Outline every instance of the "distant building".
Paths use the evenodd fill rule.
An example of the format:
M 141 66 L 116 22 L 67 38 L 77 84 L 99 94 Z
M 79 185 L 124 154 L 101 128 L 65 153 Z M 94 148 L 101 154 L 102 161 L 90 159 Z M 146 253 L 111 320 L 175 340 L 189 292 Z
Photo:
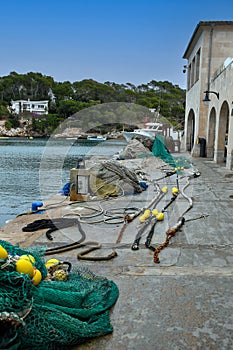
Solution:
M 22 100 L 18 100 L 16 101 L 11 101 L 11 111 L 17 114 L 23 113 L 25 112 L 29 112 L 33 114 L 37 114 L 39 115 L 44 114 L 48 114 L 48 101 L 38 101 Z
M 226 161 L 226 168 L 233 169 L 233 98 L 232 94 L 233 88 L 233 21 L 207 21 L 198 23 L 189 42 L 183 57 L 188 62 L 184 67 L 184 72 L 187 72 L 187 85 L 185 123 L 185 142 L 186 150 L 190 151 L 193 156 L 207 156 L 217 163 Z

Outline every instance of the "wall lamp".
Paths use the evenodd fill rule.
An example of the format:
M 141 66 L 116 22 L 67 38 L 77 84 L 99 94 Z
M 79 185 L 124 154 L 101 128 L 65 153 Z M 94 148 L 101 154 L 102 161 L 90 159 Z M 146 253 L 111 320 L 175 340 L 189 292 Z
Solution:
M 219 93 L 218 93 L 214 91 L 204 91 L 205 95 L 204 100 L 203 98 L 203 102 L 207 102 L 211 101 L 209 97 L 209 94 L 212 93 L 216 95 L 219 100 Z
M 186 72 L 188 68 L 187 64 L 186 66 L 185 64 L 183 67 L 183 73 L 187 73 Z

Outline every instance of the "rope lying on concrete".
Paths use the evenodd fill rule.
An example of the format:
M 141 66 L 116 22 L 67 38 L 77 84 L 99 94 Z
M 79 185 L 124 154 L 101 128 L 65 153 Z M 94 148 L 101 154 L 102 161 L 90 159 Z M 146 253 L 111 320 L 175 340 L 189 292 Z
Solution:
M 150 249 L 150 250 L 154 251 L 156 249 L 152 246 L 151 245 L 151 241 L 154 233 L 154 229 L 156 224 L 158 220 L 155 218 L 152 223 L 151 228 L 147 236 L 145 244 L 146 248 Z M 178 193 L 174 193 L 172 197 L 168 203 L 162 210 L 162 212 L 166 211 L 166 210 L 176 199 L 178 195 Z
M 159 257 L 158 256 L 162 249 L 163 250 L 169 243 L 169 241 L 181 227 L 184 223 L 185 221 L 184 217 L 180 217 L 178 220 L 177 224 L 170 229 L 166 231 L 166 238 L 163 244 L 161 244 L 158 248 L 154 248 L 154 262 L 156 263 L 160 263 Z M 152 249 L 154 247 L 150 247 L 151 250 Z
M 154 249 L 154 262 L 156 263 L 160 263 L 159 257 L 158 256 L 161 251 L 162 250 L 168 245 L 170 240 L 180 228 L 184 225 L 185 221 L 184 215 L 190 210 L 192 209 L 193 205 L 193 203 L 192 198 L 187 196 L 184 192 L 185 189 L 189 186 L 190 182 L 189 179 L 195 177 L 193 178 L 200 176 L 200 173 L 195 173 L 188 177 L 185 185 L 180 191 L 183 197 L 189 202 L 189 206 L 187 208 L 178 219 L 176 224 L 171 228 L 166 231 L 166 238 L 164 242 L 159 247 L 155 248 Z
M 85 246 L 89 245 L 93 245 L 77 255 L 78 259 L 94 261 L 109 260 L 117 256 L 117 253 L 114 251 L 106 256 L 91 256 L 87 257 L 86 255 L 92 251 L 100 248 L 103 246 L 98 242 L 88 241 L 84 242 L 86 238 L 86 234 L 82 228 L 80 223 L 78 219 L 58 218 L 54 219 L 46 219 L 36 220 L 26 226 L 22 229 L 25 232 L 30 232 L 35 231 L 46 228 L 50 228 L 46 233 L 47 238 L 51 240 L 53 239 L 51 233 L 57 230 L 77 225 L 80 233 L 82 237 L 77 241 L 70 244 L 65 245 L 57 247 L 51 248 L 46 249 L 45 254 L 46 255 L 56 254 L 75 249 Z
M 143 233 L 149 224 L 151 223 L 152 217 L 149 217 L 142 225 L 142 226 L 139 230 L 131 247 L 132 250 L 138 250 L 139 248 L 139 244 Z M 162 189 L 161 191 L 158 185 L 157 186 L 159 190 L 158 195 L 154 198 L 152 200 L 146 208 L 143 208 L 143 210 L 148 209 L 153 205 L 153 207 L 154 209 L 166 194 L 166 192 L 162 192 Z
M 49 228 L 48 232 L 47 230 L 46 232 L 46 236 L 49 240 L 53 240 L 51 233 L 57 230 L 77 225 L 80 232 L 82 236 L 79 243 L 81 243 L 85 238 L 85 233 L 82 229 L 81 225 L 78 219 L 74 218 L 55 218 L 53 219 L 44 219 L 36 220 L 22 228 L 22 231 L 27 232 L 31 232 L 36 231 L 42 229 Z

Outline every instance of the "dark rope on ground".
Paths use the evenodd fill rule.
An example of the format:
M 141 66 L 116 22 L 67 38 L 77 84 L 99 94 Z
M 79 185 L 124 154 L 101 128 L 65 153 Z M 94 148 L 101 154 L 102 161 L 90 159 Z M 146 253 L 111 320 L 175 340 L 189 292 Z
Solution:
M 114 251 L 106 256 L 91 256 L 87 257 L 86 255 L 92 251 L 100 248 L 103 246 L 98 242 L 84 242 L 86 238 L 86 234 L 81 225 L 78 219 L 57 218 L 55 219 L 46 219 L 36 220 L 21 229 L 25 232 L 31 232 L 36 231 L 41 229 L 50 228 L 46 233 L 46 235 L 49 240 L 53 240 L 51 233 L 57 230 L 77 225 L 79 231 L 82 237 L 77 241 L 70 244 L 52 248 L 47 248 L 44 255 L 50 255 L 60 253 L 71 250 L 79 248 L 90 244 L 95 246 L 93 246 L 76 255 L 78 259 L 94 261 L 109 260 L 117 256 L 117 253 Z
M 85 234 L 78 219 L 74 218 L 56 218 L 52 219 L 45 219 L 35 220 L 34 222 L 30 223 L 21 229 L 25 232 L 30 232 L 37 231 L 37 230 L 49 228 L 48 232 L 47 230 L 46 232 L 46 236 L 49 240 L 53 240 L 52 232 L 69 227 L 77 225 L 79 230 L 82 235 L 82 242 L 85 238 Z
M 77 254 L 77 258 L 80 260 L 97 261 L 103 261 L 110 260 L 116 257 L 117 256 L 117 252 L 115 251 L 106 256 L 85 256 L 89 253 L 94 250 L 99 249 L 102 247 L 101 243 L 95 242 L 85 242 L 79 245 L 82 246 L 89 245 L 91 244 L 92 246 L 88 248 L 81 252 L 82 253 Z

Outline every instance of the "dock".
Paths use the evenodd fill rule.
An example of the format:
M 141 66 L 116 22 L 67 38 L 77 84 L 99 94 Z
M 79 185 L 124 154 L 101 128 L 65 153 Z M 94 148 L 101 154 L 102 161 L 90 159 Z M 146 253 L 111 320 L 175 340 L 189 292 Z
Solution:
M 102 276 L 115 282 L 119 289 L 119 298 L 111 310 L 112 334 L 92 339 L 71 349 L 88 350 L 176 350 L 205 349 L 228 350 L 233 348 L 233 251 L 232 218 L 233 184 L 233 172 L 225 168 L 225 164 L 217 164 L 206 158 L 190 158 L 189 154 L 183 152 L 182 156 L 189 158 L 192 163 L 192 169 L 185 169 L 180 175 L 164 176 L 169 169 L 156 159 L 149 158 L 122 160 L 121 163 L 133 171 L 142 171 L 148 188 L 139 194 L 129 193 L 113 198 L 74 203 L 59 194 L 43 203 L 45 210 L 42 214 L 24 213 L 0 228 L 0 238 L 23 248 L 39 246 L 51 248 L 67 245 L 80 240 L 80 233 L 76 225 L 52 232 L 53 240 L 48 240 L 44 229 L 33 232 L 23 232 L 22 228 L 36 220 L 41 219 L 69 218 L 82 216 L 81 225 L 86 237 L 84 242 L 94 242 L 101 247 L 84 256 L 99 257 L 113 257 L 109 259 L 97 260 L 84 260 L 80 254 L 87 248 L 92 246 L 92 243 L 70 250 L 48 256 L 64 261 L 70 261 L 73 266 L 85 266 L 98 276 Z M 144 211 L 157 195 L 155 183 L 161 188 L 166 185 L 169 191 L 158 204 L 158 210 L 162 210 L 171 199 L 172 187 L 184 187 L 189 176 L 191 181 L 184 191 L 187 197 L 192 200 L 192 208 L 184 215 L 185 221 L 180 229 L 170 238 L 169 243 L 159 254 L 159 263 L 154 263 L 154 252 L 144 245 L 148 228 L 143 233 L 137 250 L 132 250 L 132 245 L 141 226 L 137 216 L 130 222 L 124 221 L 123 209 L 128 208 L 128 214 L 134 213 L 138 210 Z M 188 199 L 179 193 L 176 200 L 164 212 L 164 220 L 156 222 L 151 243 L 152 247 L 158 247 L 165 241 L 167 230 L 175 225 L 178 219 L 189 205 Z M 102 213 L 108 212 L 110 220 L 106 220 L 107 216 L 103 214 L 92 216 L 94 210 L 97 214 L 101 207 Z M 193 171 L 198 171 L 201 176 L 193 177 Z

